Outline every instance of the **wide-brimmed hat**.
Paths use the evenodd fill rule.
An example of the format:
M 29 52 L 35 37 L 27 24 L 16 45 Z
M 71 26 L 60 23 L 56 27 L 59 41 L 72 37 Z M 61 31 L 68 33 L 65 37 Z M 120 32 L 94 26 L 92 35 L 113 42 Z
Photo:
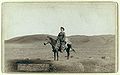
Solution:
M 63 27 L 61 27 L 59 28 L 65 30 L 65 28 Z

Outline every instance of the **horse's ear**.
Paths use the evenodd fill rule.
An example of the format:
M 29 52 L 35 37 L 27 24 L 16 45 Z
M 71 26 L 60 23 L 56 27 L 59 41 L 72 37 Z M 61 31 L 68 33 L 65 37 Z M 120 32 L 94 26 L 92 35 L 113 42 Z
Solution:
M 49 36 L 46 37 L 49 38 Z

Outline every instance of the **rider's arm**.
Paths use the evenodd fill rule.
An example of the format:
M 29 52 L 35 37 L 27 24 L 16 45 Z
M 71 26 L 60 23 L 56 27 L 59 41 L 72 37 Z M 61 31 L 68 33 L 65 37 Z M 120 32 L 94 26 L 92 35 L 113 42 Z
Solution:
M 66 37 L 65 32 L 63 33 L 64 35 L 63 39 L 65 42 Z

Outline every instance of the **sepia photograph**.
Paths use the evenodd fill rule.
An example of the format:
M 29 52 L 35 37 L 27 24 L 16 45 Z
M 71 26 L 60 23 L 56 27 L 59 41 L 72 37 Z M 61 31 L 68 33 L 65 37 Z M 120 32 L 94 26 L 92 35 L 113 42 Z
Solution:
M 118 39 L 117 40 L 118 32 L 118 4 L 115 2 L 6 2 L 2 3 L 2 37 L 2 71 L 6 73 L 116 73 L 118 69 L 118 61 L 117 57 L 118 55 L 117 51 Z

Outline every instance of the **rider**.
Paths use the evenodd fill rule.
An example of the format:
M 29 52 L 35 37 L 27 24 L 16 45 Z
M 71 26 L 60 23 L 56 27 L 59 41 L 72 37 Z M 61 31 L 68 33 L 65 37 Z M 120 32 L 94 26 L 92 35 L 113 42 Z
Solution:
M 61 52 L 63 52 L 64 49 L 65 51 L 65 45 L 66 43 L 65 38 L 66 40 L 65 32 L 63 31 L 65 31 L 64 27 L 60 27 L 60 32 L 57 37 L 57 41 L 56 48 L 57 49 Z

